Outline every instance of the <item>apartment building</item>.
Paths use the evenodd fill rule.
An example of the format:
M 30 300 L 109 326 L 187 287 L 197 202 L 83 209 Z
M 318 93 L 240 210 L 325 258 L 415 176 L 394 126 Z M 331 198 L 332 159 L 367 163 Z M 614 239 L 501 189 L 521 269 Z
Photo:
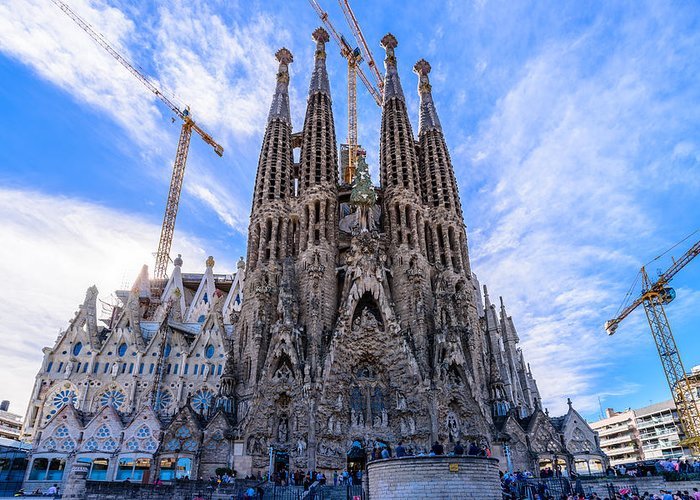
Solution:
M 641 442 L 636 424 L 636 416 L 634 411 L 629 409 L 621 412 L 616 412 L 611 408 L 606 409 L 606 418 L 589 424 L 598 434 L 601 448 L 609 458 L 611 466 L 614 466 L 639 461 L 643 459 Z

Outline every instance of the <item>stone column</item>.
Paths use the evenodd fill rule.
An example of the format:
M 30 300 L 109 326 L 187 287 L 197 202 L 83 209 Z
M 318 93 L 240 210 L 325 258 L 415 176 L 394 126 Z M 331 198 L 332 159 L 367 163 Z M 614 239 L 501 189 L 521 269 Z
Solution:
M 86 499 L 86 483 L 89 470 L 89 464 L 75 462 L 71 468 L 68 479 L 65 484 L 65 488 L 62 495 L 62 498 L 67 499 L 79 499 L 81 500 Z

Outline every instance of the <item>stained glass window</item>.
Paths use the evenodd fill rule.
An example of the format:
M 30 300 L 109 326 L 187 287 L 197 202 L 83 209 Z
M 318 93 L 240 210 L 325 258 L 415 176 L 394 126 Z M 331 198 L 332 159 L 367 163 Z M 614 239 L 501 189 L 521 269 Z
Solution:
M 115 389 L 111 389 L 103 393 L 100 399 L 100 406 L 112 406 L 116 409 L 121 408 L 124 404 L 126 397 L 124 393 L 120 390 Z
M 210 344 L 206 347 L 206 349 L 205 354 L 206 358 L 211 358 L 214 356 L 215 350 L 214 346 Z
M 191 436 L 191 432 L 187 427 L 181 426 L 176 432 L 176 437 L 181 438 L 186 438 Z
M 119 356 L 123 356 L 126 354 L 127 348 L 128 348 L 126 343 L 123 343 L 119 346 L 118 351 Z
M 89 440 L 85 442 L 84 446 L 83 446 L 86 451 L 93 451 L 97 450 L 98 446 L 98 443 L 94 438 L 90 438 Z
M 67 437 L 69 436 L 69 432 L 66 426 L 65 425 L 61 425 L 56 429 L 55 434 L 56 437 L 61 438 Z
M 111 434 L 110 429 L 105 425 L 101 425 L 96 432 L 96 437 L 101 438 L 106 438 L 111 436 Z
M 155 411 L 159 411 L 167 409 L 172 403 L 173 399 L 172 395 L 170 391 L 164 390 L 159 393 L 156 398 L 155 405 Z
M 103 444 L 103 449 L 106 451 L 115 451 L 117 448 L 117 443 L 114 439 L 110 438 Z
M 183 445 L 182 449 L 186 451 L 196 451 L 197 447 L 197 442 L 193 439 L 188 439 Z
M 151 432 L 149 427 L 145 426 L 143 426 L 138 429 L 136 433 L 136 437 L 141 438 L 146 438 L 151 436 Z
M 72 351 L 74 356 L 78 356 L 81 351 L 82 347 L 82 343 L 80 342 L 79 342 L 75 344 Z
M 77 397 L 74 391 L 69 389 L 64 389 L 57 393 L 54 397 L 52 401 L 53 406 L 58 410 L 67 404 L 71 404 L 75 405 L 77 402 Z
M 214 394 L 207 389 L 201 389 L 196 392 L 192 398 L 192 407 L 197 411 L 207 410 L 211 407 L 213 400 Z

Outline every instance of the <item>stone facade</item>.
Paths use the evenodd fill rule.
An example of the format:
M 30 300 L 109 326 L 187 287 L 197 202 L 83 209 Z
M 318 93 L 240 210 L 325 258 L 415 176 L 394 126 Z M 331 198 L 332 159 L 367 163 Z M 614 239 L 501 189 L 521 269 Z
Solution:
M 517 330 L 501 299 L 498 310 L 471 271 L 462 211 L 453 168 L 431 93 L 429 64 L 424 59 L 415 64 L 420 98 L 420 123 L 417 139 L 413 133 L 396 64 L 396 38 L 384 36 L 386 74 L 380 143 L 380 186 L 374 189 L 363 157 L 359 158 L 354 183 L 339 183 L 337 150 L 330 87 L 325 65 L 327 33 L 320 28 L 314 32 L 315 60 L 302 131 L 293 133 L 288 92 L 291 51 L 279 49 L 277 81 L 258 164 L 248 236 L 247 261 L 240 260 L 236 274 L 214 274 L 214 258 L 208 258 L 204 274 L 182 274 L 180 257 L 164 289 L 142 269 L 131 290 L 116 292 L 119 302 L 103 325 L 97 325 L 97 289 L 90 288 L 83 304 L 54 346 L 46 349 L 27 413 L 24 435 L 34 443 L 33 461 L 26 476 L 31 485 L 59 480 L 63 469 L 79 461 L 90 464 L 89 479 L 145 481 L 162 478 L 210 476 L 219 467 L 232 467 L 243 473 L 267 471 L 273 451 L 275 466 L 332 471 L 348 467 L 347 452 L 355 441 L 367 450 L 380 443 L 393 447 L 399 440 L 418 454 L 439 439 L 450 449 L 458 441 L 489 445 L 503 467 L 537 470 L 539 453 L 571 458 L 565 435 L 540 408 L 538 388 L 518 344 Z M 294 161 L 294 148 L 300 148 L 299 162 Z

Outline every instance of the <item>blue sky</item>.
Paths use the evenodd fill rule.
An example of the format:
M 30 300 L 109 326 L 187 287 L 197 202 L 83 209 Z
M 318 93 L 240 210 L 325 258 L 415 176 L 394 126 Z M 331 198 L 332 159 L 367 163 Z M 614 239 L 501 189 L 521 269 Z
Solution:
M 633 407 L 668 398 L 669 393 L 641 310 L 629 318 L 614 337 L 606 337 L 601 326 L 616 310 L 640 266 L 700 226 L 700 89 L 699 85 L 700 10 L 696 2 L 518 2 L 478 0 L 445 2 L 352 2 L 378 63 L 384 59 L 378 41 L 389 30 L 397 37 L 399 70 L 415 130 L 418 104 L 413 63 L 424 57 L 432 64 L 431 84 L 459 183 L 474 270 L 493 296 L 503 295 L 546 403 L 553 413 L 564 411 L 566 396 L 590 419 L 598 416 L 598 397 L 604 407 Z M 86 287 L 96 283 L 105 301 L 113 289 L 130 284 L 143 263 L 152 264 L 179 130 L 164 107 L 51 3 L 44 0 L 7 0 L 0 5 L 0 271 L 4 299 L 0 304 L 0 374 L 6 383 L 0 397 L 13 400 L 13 409 L 23 413 L 44 346 L 51 344 L 82 301 Z M 301 129 L 314 48 L 309 35 L 321 23 L 307 1 L 229 2 L 134 2 L 115 0 L 71 0 L 69 4 L 181 103 L 191 105 L 194 116 L 227 150 L 221 159 L 195 136 L 190 153 L 172 252 L 183 254 L 186 270 L 202 271 L 207 254 L 215 255 L 217 272 L 231 271 L 243 254 L 256 164 L 275 77 L 274 51 L 284 45 L 294 53 L 290 89 L 294 129 Z M 674 281 L 679 297 L 667 310 L 687 367 L 700 364 L 700 262 L 691 263 Z M 380 110 L 359 86 L 360 135 L 376 182 Z M 346 68 L 331 42 L 328 61 L 339 142 L 346 134 Z M 351 37 L 336 1 L 321 3 L 341 32 Z M 649 266 L 652 271 L 670 264 L 670 254 Z M 690 240 L 672 252 L 676 257 L 689 246 Z

